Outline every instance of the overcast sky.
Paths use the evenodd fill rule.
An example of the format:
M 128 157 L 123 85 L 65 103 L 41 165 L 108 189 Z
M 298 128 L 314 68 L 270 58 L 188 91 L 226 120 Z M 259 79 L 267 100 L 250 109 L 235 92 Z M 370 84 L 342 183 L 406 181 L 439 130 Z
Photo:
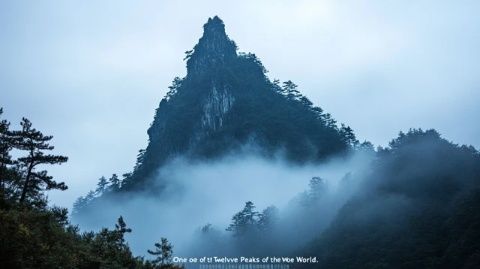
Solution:
M 133 168 L 137 151 L 147 145 L 146 131 L 153 118 L 154 111 L 174 77 L 185 75 L 184 52 L 192 48 L 201 36 L 202 26 L 210 16 L 219 15 L 225 22 L 227 32 L 242 51 L 255 53 L 269 71 L 270 78 L 295 81 L 305 95 L 339 121 L 351 126 L 360 140 L 368 140 L 377 145 L 385 145 L 401 131 L 412 127 L 435 128 L 446 138 L 460 144 L 471 144 L 480 149 L 480 73 L 480 1 L 407 0 L 403 1 L 340 1 L 336 0 L 316 1 L 117 1 L 12 1 L 0 1 L 0 106 L 4 107 L 5 117 L 17 125 L 22 116 L 29 118 L 37 129 L 54 136 L 56 152 L 71 157 L 67 164 L 51 169 L 52 173 L 71 187 L 67 192 L 50 192 L 50 199 L 58 205 L 69 206 L 77 196 L 93 188 L 99 176 L 125 173 Z

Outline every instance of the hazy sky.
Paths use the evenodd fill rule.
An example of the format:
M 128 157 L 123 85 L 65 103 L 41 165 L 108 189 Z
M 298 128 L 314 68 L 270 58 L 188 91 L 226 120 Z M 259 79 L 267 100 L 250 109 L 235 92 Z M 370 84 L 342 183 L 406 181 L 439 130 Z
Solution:
M 0 106 L 4 107 L 6 118 L 17 124 L 22 116 L 31 119 L 35 127 L 54 136 L 55 151 L 71 157 L 68 163 L 51 170 L 57 178 L 65 180 L 71 189 L 65 192 L 51 192 L 50 197 L 58 205 L 69 206 L 76 197 L 92 188 L 101 175 L 120 174 L 132 170 L 138 149 L 147 145 L 146 131 L 153 118 L 154 111 L 174 77 L 185 75 L 184 51 L 191 49 L 201 36 L 202 26 L 209 16 L 218 15 L 224 20 L 228 34 L 242 51 L 255 53 L 269 71 L 269 76 L 283 81 L 290 79 L 299 85 L 302 92 L 338 120 L 352 126 L 360 140 L 368 140 L 377 145 L 384 145 L 400 131 L 412 127 L 435 128 L 448 139 L 461 144 L 471 144 L 480 149 L 480 126 L 477 119 L 480 114 L 480 1 L 384 1 L 341 1 L 335 0 L 315 1 L 87 1 L 17 1 L 0 1 Z

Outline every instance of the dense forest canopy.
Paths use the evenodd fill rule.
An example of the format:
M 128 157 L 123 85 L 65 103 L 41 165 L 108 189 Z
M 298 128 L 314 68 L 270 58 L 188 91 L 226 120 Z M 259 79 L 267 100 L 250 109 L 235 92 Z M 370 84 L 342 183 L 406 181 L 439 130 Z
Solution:
M 100 232 L 80 232 L 79 227 L 69 223 L 67 209 L 48 205 L 46 191 L 54 189 L 66 190 L 67 186 L 62 182 L 57 182 L 49 175 L 47 170 L 39 170 L 37 166 L 60 164 L 67 161 L 67 157 L 48 153 L 55 148 L 48 143 L 52 138 L 33 128 L 31 122 L 25 118 L 21 119 L 21 130 L 10 130 L 10 124 L 7 120 L 0 118 L 0 251 L 0 268 L 152 268 L 180 268 L 171 264 L 172 252 L 172 246 L 165 238 L 161 238 L 160 246 L 168 246 L 167 251 L 152 251 L 147 253 L 161 257 L 150 260 L 133 256 L 128 244 L 125 239 L 125 234 L 132 232 L 120 215 L 114 229 L 103 228 Z M 0 117 L 4 111 L 0 107 Z
M 308 253 L 315 253 L 320 259 L 319 268 L 477 268 L 480 264 L 480 210 L 480 153 L 472 147 L 456 145 L 442 138 L 436 131 L 413 129 L 406 133 L 400 133 L 399 137 L 391 141 L 389 147 L 377 151 L 375 160 L 365 182 L 365 186 L 341 209 L 329 228 L 303 250 Z

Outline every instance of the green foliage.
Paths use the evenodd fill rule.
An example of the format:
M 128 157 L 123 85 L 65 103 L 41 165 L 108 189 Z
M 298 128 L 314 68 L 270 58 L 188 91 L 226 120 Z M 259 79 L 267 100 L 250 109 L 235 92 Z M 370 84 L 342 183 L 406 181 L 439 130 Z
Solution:
M 242 210 L 233 215 L 232 221 L 226 229 L 234 237 L 241 240 L 244 239 L 259 238 L 263 238 L 261 235 L 265 236 L 272 231 L 278 220 L 278 209 L 274 206 L 270 206 L 263 210 L 261 213 L 255 210 L 255 206 L 252 201 L 248 201 Z M 202 228 L 202 233 L 207 233 L 212 230 L 211 224 L 208 224 Z
M 232 247 L 243 255 L 251 255 L 255 256 L 262 255 L 278 255 L 281 253 L 273 251 L 272 247 L 277 249 L 281 245 L 275 245 L 274 241 L 278 243 L 275 233 L 280 221 L 278 209 L 274 206 L 269 206 L 259 213 L 252 201 L 247 201 L 242 210 L 233 215 L 231 222 L 226 229 L 229 237 L 227 241 L 228 247 Z M 226 238 L 219 237 L 219 231 L 217 231 L 210 225 L 206 225 L 201 229 L 202 235 L 201 239 L 210 249 L 210 253 L 218 253 L 222 251 L 223 242 Z
M 78 243 L 77 236 L 71 229 L 67 230 L 58 219 L 54 211 L 43 209 L 12 209 L 8 210 L 0 209 L 0 222 L 3 226 L 0 230 L 0 240 L 1 244 L 0 251 L 0 268 L 78 268 L 79 262 L 74 252 L 80 252 L 82 246 Z
M 38 166 L 48 164 L 60 164 L 65 162 L 69 159 L 65 156 L 46 154 L 46 151 L 50 151 L 55 148 L 47 143 L 52 139 L 52 136 L 46 136 L 32 127 L 32 123 L 27 119 L 23 117 L 21 124 L 22 130 L 10 132 L 13 141 L 12 147 L 21 151 L 26 151 L 26 155 L 17 159 L 16 164 L 20 174 L 23 175 L 22 179 L 23 183 L 21 189 L 21 194 L 19 200 L 20 204 L 29 201 L 30 203 L 39 200 L 43 190 L 57 189 L 64 190 L 68 187 L 62 182 L 58 183 L 54 181 L 52 177 L 48 175 L 46 170 L 39 171 L 35 170 Z
M 105 228 L 97 233 L 89 232 L 81 234 L 77 227 L 68 224 L 66 209 L 52 208 L 38 209 L 34 208 L 26 209 L 20 209 L 0 210 L 0 222 L 3 226 L 0 230 L 0 268 L 103 268 L 107 269 L 118 268 L 155 268 L 150 261 L 144 261 L 143 258 L 133 256 L 124 238 L 125 234 L 131 232 L 121 217 L 113 230 Z
M 98 263 L 101 268 L 134 268 L 137 263 L 124 239 L 125 234 L 131 232 L 131 229 L 128 229 L 122 217 L 120 216 L 114 230 L 110 230 L 103 228 L 99 233 L 95 234 L 90 233 L 84 236 L 89 244 L 91 254 L 96 253 L 96 260 L 90 261 L 88 262 Z
M 329 228 L 309 246 L 302 250 L 303 254 L 307 253 L 319 257 L 318 268 L 478 268 L 480 264 L 479 254 L 480 230 L 479 208 L 480 202 L 480 153 L 471 147 L 455 145 L 441 138 L 435 130 L 413 129 L 406 133 L 402 133 L 390 143 L 389 148 L 379 150 L 365 182 L 366 188 L 345 205 Z
M 46 205 L 44 191 L 54 189 L 64 190 L 68 187 L 62 182 L 58 183 L 50 176 L 46 170 L 37 170 L 39 166 L 58 164 L 63 163 L 67 161 L 67 157 L 58 155 L 47 154 L 55 148 L 48 144 L 53 136 L 46 136 L 32 127 L 32 123 L 24 117 L 20 123 L 22 130 L 9 130 L 9 122 L 3 119 L 0 123 L 0 191 L 2 202 L 2 206 L 6 208 L 17 201 L 21 203 L 41 208 Z M 21 156 L 13 160 L 11 154 L 11 150 L 16 150 L 16 154 Z
M 98 181 L 96 190 L 94 191 L 98 194 L 102 194 L 104 193 L 108 185 L 108 183 L 107 179 L 103 176 L 101 177 L 100 177 Z
M 71 225 L 68 220 L 68 212 L 66 208 L 48 207 L 43 192 L 48 189 L 55 189 L 66 190 L 65 184 L 53 181 L 46 171 L 36 171 L 36 166 L 42 164 L 55 164 L 67 161 L 67 157 L 46 154 L 43 152 L 54 149 L 47 142 L 51 140 L 52 136 L 45 136 L 40 132 L 31 127 L 31 123 L 26 119 L 22 119 L 22 131 L 10 131 L 8 122 L 4 120 L 0 121 L 0 181 L 1 190 L 0 203 L 0 268 L 103 268 L 107 269 L 134 268 L 180 268 L 170 264 L 169 267 L 155 267 L 155 263 L 142 258 L 133 256 L 124 236 L 132 231 L 120 216 L 114 230 L 104 228 L 98 233 L 90 232 L 80 233 L 78 227 Z M 92 191 L 84 198 L 76 202 L 76 208 L 92 199 L 97 195 L 104 192 L 107 186 L 106 179 L 102 177 L 99 181 L 97 192 Z M 14 160 L 9 152 L 14 149 L 28 151 L 26 156 Z M 112 175 L 111 186 L 118 188 L 120 181 Z
M 169 268 L 176 268 L 172 263 L 172 259 L 173 247 L 168 241 L 166 238 L 161 238 L 161 242 L 159 243 L 155 243 L 155 250 L 148 250 L 148 253 L 156 257 L 155 259 L 151 261 L 153 265 L 154 265 L 158 268 L 166 269 Z
M 256 226 L 259 220 L 259 213 L 253 209 L 256 209 L 252 201 L 248 201 L 243 209 L 232 217 L 232 222 L 226 230 L 232 232 L 233 236 L 243 236 L 247 233 L 252 232 L 257 228 Z
M 121 186 L 121 182 L 119 178 L 116 174 L 113 174 L 109 180 L 109 188 L 114 191 L 115 191 L 119 190 Z
M 340 133 L 344 142 L 351 146 L 352 147 L 356 147 L 359 143 L 359 141 L 357 140 L 352 128 L 343 124 L 341 124 Z

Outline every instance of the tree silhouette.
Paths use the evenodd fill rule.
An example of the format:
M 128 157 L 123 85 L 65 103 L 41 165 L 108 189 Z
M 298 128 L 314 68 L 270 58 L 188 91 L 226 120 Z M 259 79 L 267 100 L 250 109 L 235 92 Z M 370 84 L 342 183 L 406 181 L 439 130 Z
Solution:
M 347 126 L 346 126 L 343 124 L 341 124 L 340 133 L 347 144 L 352 145 L 350 146 L 355 146 L 359 144 L 359 141 L 357 140 L 355 135 L 351 127 Z
M 119 177 L 115 174 L 112 174 L 111 178 L 109 179 L 110 187 L 113 190 L 119 190 L 120 188 L 120 181 Z
M 49 176 L 46 170 L 39 171 L 35 170 L 37 166 L 47 164 L 60 164 L 65 162 L 69 159 L 64 156 L 47 154 L 44 152 L 53 150 L 55 148 L 47 143 L 52 139 L 52 136 L 46 136 L 32 127 L 32 123 L 27 119 L 23 117 L 21 124 L 22 130 L 13 132 L 13 136 L 16 137 L 14 147 L 20 150 L 27 151 L 27 155 L 23 157 L 18 158 L 18 164 L 24 177 L 22 178 L 23 182 L 20 199 L 19 198 L 20 203 L 24 203 L 28 196 L 35 197 L 39 196 L 43 190 L 57 189 L 66 190 L 67 186 L 62 182 L 58 183 L 52 179 L 54 177 Z
M 297 85 L 290 80 L 283 82 L 283 88 L 282 86 L 283 94 L 288 97 L 287 98 L 291 100 L 301 97 L 301 95 L 299 91 L 297 89 L 298 85 Z
M 98 180 L 96 191 L 95 189 L 96 194 L 100 195 L 103 194 L 107 187 L 108 183 L 107 179 L 103 176 L 99 178 L 99 182 Z
M 152 261 L 153 263 L 161 268 L 169 268 L 166 266 L 172 265 L 171 262 L 173 251 L 173 247 L 168 241 L 166 238 L 161 238 L 161 242 L 160 243 L 156 243 L 154 244 L 156 248 L 155 250 L 147 250 L 148 253 L 155 256 L 157 257 Z
M 247 201 L 243 209 L 232 217 L 232 222 L 226 230 L 232 232 L 234 236 L 241 236 L 250 231 L 256 226 L 258 220 L 259 214 L 255 209 L 253 202 Z

